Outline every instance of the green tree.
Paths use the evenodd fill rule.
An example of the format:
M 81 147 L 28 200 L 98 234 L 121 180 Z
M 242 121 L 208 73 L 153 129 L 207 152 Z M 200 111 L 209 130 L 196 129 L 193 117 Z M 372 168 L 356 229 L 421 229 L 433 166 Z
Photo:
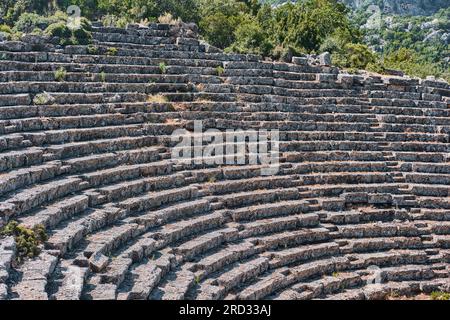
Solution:
M 251 15 L 247 15 L 239 25 L 236 29 L 234 33 L 235 38 L 235 42 L 229 47 L 229 50 L 240 53 L 248 53 L 259 54 L 265 56 L 269 55 L 273 47 L 272 43 L 269 40 L 269 36 L 263 28 L 255 18 Z
M 351 27 L 347 16 L 348 10 L 345 5 L 335 0 L 307 0 L 294 3 L 281 6 L 275 12 L 275 39 L 284 46 L 289 45 L 293 47 L 300 48 L 307 52 L 314 52 L 318 51 L 323 41 L 337 29 L 347 29 Z
M 242 2 L 234 0 L 198 0 L 201 18 L 199 25 L 203 37 L 211 44 L 220 48 L 230 47 L 235 40 L 235 32 L 238 27 L 244 18 L 244 14 L 248 13 L 248 8 L 246 4 Z
M 402 70 L 407 74 L 411 76 L 417 76 L 423 78 L 429 75 L 439 76 L 443 75 L 443 71 L 436 65 L 432 63 L 428 62 L 424 60 L 413 50 L 405 48 L 401 48 L 401 49 L 393 51 L 386 55 L 384 59 L 384 66 L 385 68 Z
M 139 21 L 142 19 L 156 20 L 161 15 L 165 13 L 169 13 L 176 18 L 180 18 L 184 21 L 194 22 L 198 22 L 199 18 L 197 3 L 195 0 L 97 0 L 100 11 L 104 14 L 112 14 L 118 16 L 123 16 L 134 21 Z

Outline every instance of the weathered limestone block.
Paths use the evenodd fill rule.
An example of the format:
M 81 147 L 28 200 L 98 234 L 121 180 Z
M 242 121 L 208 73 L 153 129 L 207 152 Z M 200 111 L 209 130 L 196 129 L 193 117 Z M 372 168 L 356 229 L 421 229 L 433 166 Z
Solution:
M 99 273 L 97 272 L 102 272 L 108 264 L 109 262 L 109 258 L 99 252 L 96 252 L 98 253 L 94 253 L 89 259 L 89 262 L 91 270 L 94 272 Z
M 330 256 L 338 254 L 339 245 L 335 243 L 324 243 L 322 244 L 301 246 L 297 248 L 294 248 L 278 252 L 268 253 L 269 254 L 273 254 L 274 259 L 271 260 L 270 263 L 271 268 L 275 268 L 286 265 L 296 262 L 301 261 L 306 261 L 319 258 L 325 256 Z
M 133 237 L 135 231 L 136 231 L 139 225 L 131 223 L 130 224 L 126 224 L 115 226 L 111 228 L 97 233 L 86 238 L 90 242 L 84 251 L 84 255 L 89 258 L 99 252 L 105 254 L 116 248 Z M 101 259 L 102 263 L 103 264 L 104 259 Z
M 107 270 L 103 273 L 98 275 L 100 279 L 100 283 L 110 283 L 114 284 L 119 285 L 123 282 L 128 271 L 133 262 L 131 258 L 119 257 L 117 259 L 113 259 L 109 265 Z
M 153 289 L 160 281 L 164 272 L 153 264 L 149 263 L 140 265 L 131 271 L 131 275 L 133 283 L 131 287 L 127 292 L 118 292 L 118 299 L 135 300 L 146 300 L 149 296 Z
M 313 229 L 303 229 L 296 231 L 290 231 L 273 235 L 261 237 L 250 238 L 251 241 L 255 240 L 258 245 L 258 248 L 271 249 L 292 247 L 293 246 L 298 246 L 310 243 L 314 243 L 330 239 L 330 233 L 328 229 L 324 228 L 315 228 Z
M 424 245 L 419 237 L 396 237 L 394 238 L 381 238 L 359 239 L 353 239 L 348 242 L 348 250 L 355 253 L 360 252 L 365 252 L 385 250 L 394 249 L 418 249 L 423 248 Z
M 277 271 L 264 278 L 260 281 L 248 287 L 241 291 L 238 295 L 238 300 L 256 300 L 261 299 L 270 294 L 279 288 L 283 287 L 286 277 L 283 273 L 283 271 L 279 272 Z
M 90 291 L 87 295 L 89 299 L 96 300 L 115 300 L 117 295 L 116 294 L 117 286 L 113 284 L 97 284 L 94 289 Z
M 200 253 L 218 246 L 225 241 L 224 235 L 221 231 L 217 231 L 196 238 L 190 241 L 184 243 L 178 247 L 174 249 L 174 252 L 183 256 L 187 260 L 191 259 L 200 254 Z
M 352 290 L 347 290 L 341 293 L 335 294 L 336 295 L 331 295 L 325 298 L 327 300 L 364 300 L 365 296 L 362 289 L 350 289 Z
M 385 300 L 385 299 L 390 293 L 390 289 L 386 286 L 383 284 L 370 284 L 363 288 L 363 292 L 366 300 Z
M 0 45 L 0 49 L 3 51 L 23 52 L 27 52 L 32 51 L 32 47 L 31 45 L 24 42 L 18 41 L 5 41 L 1 44 Z
M 8 274 L 12 263 L 15 258 L 16 252 L 16 245 L 15 241 L 13 237 L 6 237 L 0 240 L 0 282 L 5 282 L 8 278 Z
M 247 208 L 234 210 L 231 214 L 234 221 L 252 220 L 256 219 L 267 218 L 275 216 L 283 216 L 296 214 L 310 211 L 310 206 L 307 202 L 303 201 L 283 201 L 283 202 L 249 207 Z
M 402 223 L 384 223 L 366 224 L 350 226 L 337 226 L 339 232 L 343 237 L 358 238 L 378 237 L 407 236 L 417 236 L 421 234 L 420 230 L 413 224 L 404 222 Z
M 194 275 L 191 271 L 182 270 L 175 273 L 173 281 L 170 282 L 163 287 L 164 293 L 161 298 L 163 300 L 184 300 L 186 295 L 188 291 L 194 284 Z
M 319 60 L 319 64 L 322 66 L 331 66 L 331 57 L 330 53 L 326 52 L 320 54 L 318 58 Z
M 289 269 L 291 273 L 288 277 L 289 277 L 290 281 L 295 282 L 303 281 L 312 277 L 320 276 L 325 274 L 329 274 L 335 272 L 348 269 L 350 265 L 349 259 L 345 257 L 338 257 L 336 258 L 333 257 L 324 259 L 306 263 L 294 267 L 290 267 Z
M 87 275 L 87 268 L 81 268 L 77 266 L 68 266 L 66 270 L 63 272 L 64 276 L 61 286 L 58 291 L 53 297 L 57 300 L 80 300 L 81 296 L 83 290 L 85 279 Z
M 36 258 L 32 260 L 27 260 L 20 268 L 22 275 L 21 281 L 10 290 L 18 295 L 19 299 L 28 300 L 48 300 L 48 295 L 46 291 L 47 279 L 54 269 L 57 263 L 57 258 L 45 252 L 42 253 Z
M 171 202 L 180 201 L 190 199 L 196 197 L 198 189 L 194 187 L 187 187 L 183 188 L 180 188 L 173 190 L 162 191 L 158 193 L 152 195 L 151 197 L 147 196 L 132 198 L 124 201 L 120 203 L 120 207 L 121 207 L 128 211 L 134 211 L 136 212 L 158 207 L 164 204 Z
M 244 224 L 244 230 L 241 231 L 240 234 L 243 238 L 258 235 L 269 233 L 295 229 L 303 227 L 312 227 L 318 225 L 319 221 L 317 214 L 303 214 L 301 215 L 295 215 L 286 217 L 267 219 L 261 220 L 256 222 L 252 222 Z
M 0 301 L 2 300 L 6 300 L 8 296 L 8 288 L 6 284 L 2 283 L 0 283 Z
M 255 253 L 255 248 L 253 244 L 247 242 L 241 243 L 243 244 L 230 245 L 223 250 L 205 257 L 197 263 L 195 268 L 205 271 L 206 274 L 209 274 L 213 272 L 221 269 L 225 266 L 231 263 L 247 258 Z
M 19 220 L 21 224 L 27 227 L 32 229 L 38 225 L 42 225 L 48 228 L 55 226 L 62 221 L 74 216 L 78 213 L 82 212 L 87 209 L 89 204 L 88 197 L 84 195 L 75 196 L 66 198 L 43 209 L 39 210 L 34 214 L 30 216 L 25 217 Z
M 431 279 L 435 277 L 434 271 L 430 267 L 426 266 L 404 266 L 400 267 L 385 268 L 382 272 L 381 276 L 384 281 L 393 281 L 397 282 L 417 280 L 426 280 Z
M 417 250 L 393 250 L 387 252 L 360 254 L 354 256 L 355 260 L 351 262 L 353 266 L 358 268 L 367 267 L 371 265 L 382 266 L 396 265 L 403 264 L 425 264 L 428 258 L 425 252 Z
M 241 264 L 235 268 L 223 274 L 217 278 L 217 283 L 225 288 L 226 291 L 258 275 L 267 270 L 269 266 L 269 262 L 267 258 L 258 258 L 249 262 Z
M 302 65 L 307 65 L 308 63 L 308 58 L 306 57 L 298 57 L 294 56 L 293 58 L 292 56 L 292 62 L 293 64 Z
M 128 248 L 128 249 L 121 255 L 130 257 L 134 263 L 141 261 L 144 257 L 149 257 L 156 248 L 157 241 L 152 238 L 150 238 L 142 237 L 142 238 L 138 240 L 135 244 Z
M 0 239 L 0 298 L 67 299 L 184 299 L 193 297 L 213 299 L 314 298 L 379 299 L 395 293 L 408 295 L 448 289 L 449 235 L 449 186 L 448 146 L 450 130 L 449 85 L 433 78 L 422 80 L 395 75 L 386 77 L 362 73 L 353 76 L 331 66 L 329 54 L 294 57 L 289 53 L 283 58 L 291 63 L 262 61 L 257 55 L 227 54 L 199 40 L 195 24 L 130 24 L 127 29 L 104 27 L 97 23 L 93 30 L 95 54 L 85 46 L 57 46 L 59 39 L 25 35 L 22 42 L 1 41 L 0 85 L 0 226 L 13 219 L 30 228 L 43 223 L 51 237 L 43 244 L 47 251 L 11 271 L 15 244 Z M 170 150 L 177 144 L 169 139 L 176 128 L 193 129 L 194 120 L 204 120 L 204 129 L 280 129 L 280 175 L 261 177 L 261 165 L 238 166 L 178 163 L 170 160 Z M 363 286 L 370 266 L 381 266 L 382 285 Z M 65 81 L 55 81 L 55 66 L 66 68 Z M 47 91 L 48 103 L 40 105 L 33 98 Z M 168 101 L 150 102 L 149 94 L 164 96 Z M 56 287 L 48 288 L 48 278 L 53 272 Z M 110 47 L 118 48 L 117 55 L 105 54 Z M 10 288 L 4 284 L 17 279 Z M 167 65 L 164 73 L 159 64 Z

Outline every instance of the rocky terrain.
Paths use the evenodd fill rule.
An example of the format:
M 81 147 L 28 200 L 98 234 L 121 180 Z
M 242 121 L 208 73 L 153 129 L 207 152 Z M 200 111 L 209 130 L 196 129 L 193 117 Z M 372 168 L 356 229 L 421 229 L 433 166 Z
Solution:
M 341 1 L 355 10 L 365 9 L 371 5 L 376 5 L 380 7 L 384 13 L 391 14 L 409 15 L 414 16 L 421 15 L 425 16 L 432 15 L 440 9 L 449 7 L 449 0 L 343 0 Z
M 339 0 L 354 10 L 366 10 L 370 6 L 378 6 L 385 14 L 394 14 L 416 16 L 420 15 L 425 16 L 433 15 L 435 13 L 440 9 L 449 7 L 449 0 Z M 272 3 L 277 5 L 289 2 L 288 0 L 260 0 L 264 3 Z M 296 2 L 295 0 L 290 2 Z
M 266 62 L 253 55 L 226 54 L 198 40 L 194 25 L 150 24 L 147 28 L 131 24 L 128 29 L 94 26 L 93 44 L 60 47 L 58 39 L 26 35 L 19 41 L 0 41 L 0 215 L 3 228 L 16 220 L 21 237 L 4 233 L 0 238 L 0 299 L 385 299 L 450 291 L 450 117 L 450 84 L 439 80 L 369 74 L 351 75 L 329 65 L 329 57 L 293 57 L 291 63 Z M 178 128 L 192 130 L 194 120 L 203 120 L 204 129 L 279 129 L 280 168 L 275 176 L 261 175 L 262 165 L 218 165 L 174 160 L 171 155 L 174 145 L 170 135 Z M 24 236 L 31 238 L 42 227 L 38 251 L 23 257 Z

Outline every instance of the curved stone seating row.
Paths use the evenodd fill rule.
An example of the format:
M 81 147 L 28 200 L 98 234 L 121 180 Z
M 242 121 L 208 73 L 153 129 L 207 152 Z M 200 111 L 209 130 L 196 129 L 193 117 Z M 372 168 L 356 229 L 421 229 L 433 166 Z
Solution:
M 307 64 L 299 57 L 291 64 L 262 61 L 255 55 L 226 54 L 199 41 L 192 26 L 151 25 L 147 28 L 131 26 L 127 29 L 95 27 L 93 46 L 58 47 L 53 39 L 34 38 L 35 42 L 0 42 L 0 215 L 3 224 L 14 219 L 29 229 L 43 224 L 49 236 L 38 257 L 18 263 L 14 259 L 18 251 L 12 238 L 0 238 L 0 299 L 378 299 L 448 290 L 450 247 L 449 155 L 448 84 L 440 81 L 366 75 L 348 75 L 333 67 Z M 180 126 L 192 130 L 194 120 L 203 120 L 204 129 L 280 129 L 280 169 L 275 176 L 260 176 L 261 165 L 232 166 L 209 163 L 183 163 L 170 158 L 175 145 L 170 134 Z M 62 66 L 67 72 L 63 82 L 55 81 L 55 71 Z M 34 98 L 45 91 L 49 100 L 42 105 L 36 104 Z M 371 284 L 374 267 L 378 268 L 378 284 Z M 215 145 L 226 148 L 227 142 Z

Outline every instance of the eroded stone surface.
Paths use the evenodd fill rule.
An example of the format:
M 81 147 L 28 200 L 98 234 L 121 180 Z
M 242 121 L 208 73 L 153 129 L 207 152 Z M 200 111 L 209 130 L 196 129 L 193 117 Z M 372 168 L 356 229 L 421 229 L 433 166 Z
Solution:
M 292 63 L 263 61 L 256 55 L 227 54 L 199 40 L 196 25 L 151 24 L 147 27 L 131 25 L 126 29 L 94 26 L 93 36 L 97 54 L 91 54 L 86 46 L 55 47 L 53 38 L 25 35 L 21 41 L 0 41 L 0 90 L 0 227 L 13 219 L 28 228 L 44 225 L 49 237 L 38 256 L 15 264 L 18 250 L 12 237 L 0 237 L 0 299 L 360 299 L 386 299 L 449 290 L 450 255 L 449 152 L 449 84 L 433 77 L 423 80 L 406 77 L 346 73 L 332 66 L 329 54 L 284 58 Z M 234 165 L 217 163 L 215 154 L 207 157 L 208 163 L 175 161 L 171 157 L 177 143 L 170 134 L 182 128 L 193 131 L 195 120 L 203 120 L 203 129 L 218 129 L 224 142 L 227 129 L 279 129 L 280 168 L 273 176 L 263 176 L 259 164 Z M 54 65 L 67 69 L 65 81 L 54 81 Z M 118 55 L 105 54 L 114 43 Z M 256 145 L 248 142 L 248 151 Z M 215 141 L 222 148 L 228 144 Z

